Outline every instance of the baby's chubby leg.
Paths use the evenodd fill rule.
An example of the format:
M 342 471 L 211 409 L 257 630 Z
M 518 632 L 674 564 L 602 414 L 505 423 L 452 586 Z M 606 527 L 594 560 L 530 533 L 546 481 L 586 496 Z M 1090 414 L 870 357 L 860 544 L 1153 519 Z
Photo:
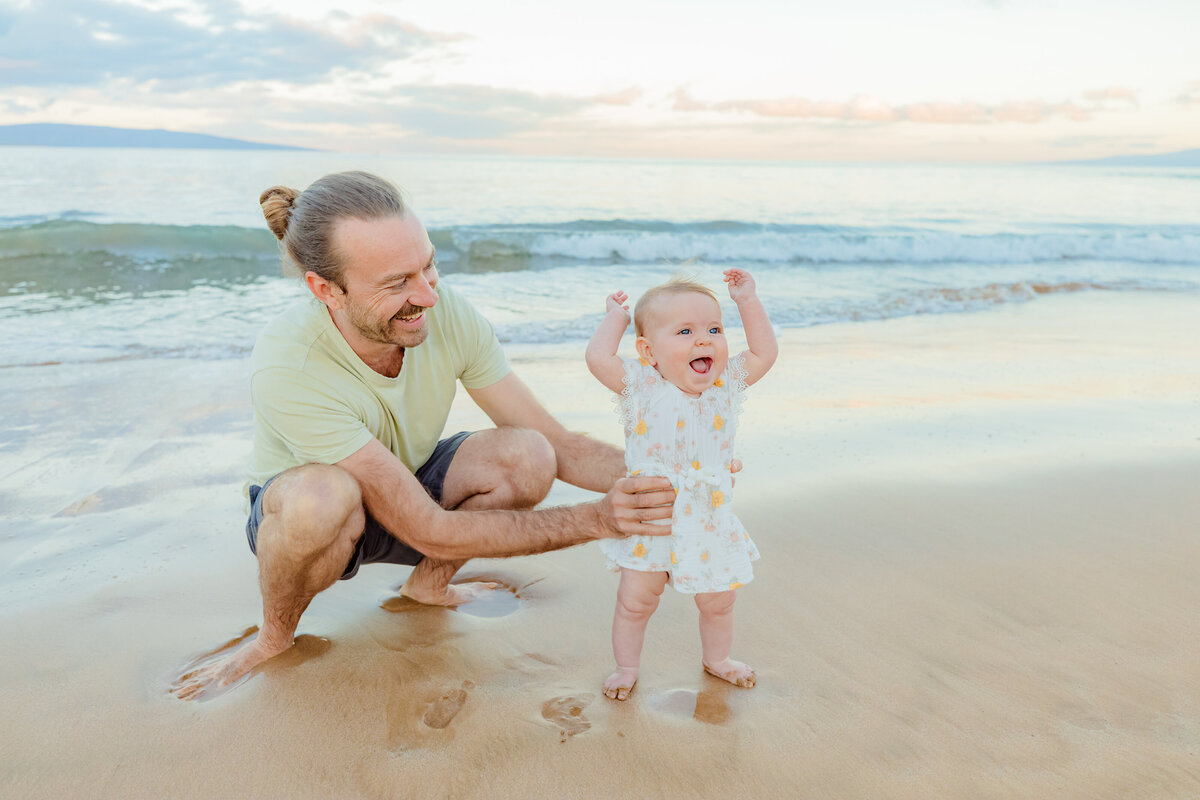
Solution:
M 695 601 L 700 613 L 700 631 L 704 668 L 707 673 L 741 687 L 750 688 L 755 686 L 756 676 L 752 667 L 730 658 L 733 639 L 733 632 L 735 591 L 731 591 L 695 594 Z
M 643 572 L 622 568 L 612 629 L 612 643 L 617 669 L 604 683 L 604 694 L 611 699 L 626 700 L 636 683 L 647 623 L 657 607 L 668 578 L 667 572 Z

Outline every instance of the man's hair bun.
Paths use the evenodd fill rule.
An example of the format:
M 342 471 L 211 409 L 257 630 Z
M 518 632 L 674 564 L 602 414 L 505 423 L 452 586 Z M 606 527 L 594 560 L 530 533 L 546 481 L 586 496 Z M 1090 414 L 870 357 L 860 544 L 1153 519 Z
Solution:
M 269 228 L 279 240 L 283 240 L 286 234 L 291 215 L 296 199 L 300 196 L 300 192 L 286 186 L 274 186 L 262 192 L 259 199 L 261 207 Z

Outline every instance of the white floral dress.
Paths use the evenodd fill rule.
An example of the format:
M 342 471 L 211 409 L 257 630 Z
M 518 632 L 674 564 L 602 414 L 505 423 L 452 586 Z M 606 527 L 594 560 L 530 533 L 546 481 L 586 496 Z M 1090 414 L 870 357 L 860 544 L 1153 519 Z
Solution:
M 671 523 L 673 532 L 667 536 L 634 536 L 600 541 L 609 568 L 669 573 L 671 585 L 678 591 L 690 594 L 733 590 L 753 579 L 751 562 L 759 558 L 758 550 L 731 508 L 733 496 L 730 463 L 733 458 L 736 427 L 746 387 L 743 355 L 730 359 L 723 374 L 697 398 L 687 396 L 641 359 L 624 359 L 624 390 L 616 402 L 626 436 L 625 460 L 629 475 L 668 476 L 677 493 Z

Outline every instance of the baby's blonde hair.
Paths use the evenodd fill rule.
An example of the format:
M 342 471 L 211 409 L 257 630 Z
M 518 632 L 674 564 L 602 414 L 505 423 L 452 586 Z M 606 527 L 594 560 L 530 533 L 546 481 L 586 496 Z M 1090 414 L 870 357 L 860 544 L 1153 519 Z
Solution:
M 642 294 L 635 305 L 634 316 L 635 335 L 642 336 L 649 319 L 651 307 L 656 300 L 668 295 L 691 292 L 706 295 L 719 303 L 717 296 L 710 288 L 699 282 L 691 275 L 675 275 L 665 282 L 652 287 Z

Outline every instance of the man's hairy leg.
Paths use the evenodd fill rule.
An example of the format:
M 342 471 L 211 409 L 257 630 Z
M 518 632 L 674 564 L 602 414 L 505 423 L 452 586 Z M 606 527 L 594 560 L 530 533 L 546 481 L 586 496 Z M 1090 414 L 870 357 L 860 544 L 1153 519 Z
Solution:
M 554 450 L 545 437 L 535 431 L 515 428 L 498 428 L 474 433 L 462 442 L 451 463 L 443 485 L 442 507 L 453 510 L 528 509 L 542 501 L 551 489 L 557 468 Z M 449 561 L 425 558 L 416 566 L 401 590 L 402 594 L 424 604 L 452 606 L 462 604 L 498 587 L 497 583 L 483 582 L 449 583 L 457 571 L 466 563 L 466 559 Z
M 282 473 L 264 490 L 263 515 L 257 538 L 260 589 L 263 601 L 263 624 L 258 634 L 232 653 L 182 675 L 170 690 L 182 699 L 192 699 L 211 689 L 219 689 L 233 684 L 260 664 L 290 648 L 301 616 L 315 595 L 338 581 L 364 528 L 365 520 L 358 483 L 338 466 L 306 465 Z

